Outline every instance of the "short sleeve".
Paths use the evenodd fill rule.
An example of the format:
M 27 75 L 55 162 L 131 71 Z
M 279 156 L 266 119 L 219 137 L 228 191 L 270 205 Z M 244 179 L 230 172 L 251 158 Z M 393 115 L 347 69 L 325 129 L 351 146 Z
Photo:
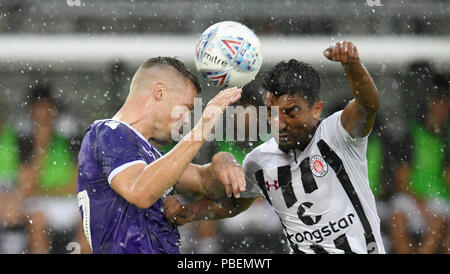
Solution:
M 243 198 L 256 198 L 262 195 L 255 177 L 255 173 L 257 169 L 256 165 L 251 159 L 251 154 L 248 154 L 245 158 L 243 162 L 243 168 L 245 176 L 246 184 L 246 190 L 245 192 L 241 192 L 240 195 Z
M 323 129 L 322 136 L 327 140 L 325 140 L 329 145 L 333 145 L 335 147 L 349 147 L 364 148 L 367 144 L 369 135 L 362 138 L 353 138 L 347 131 L 343 126 L 341 120 L 341 116 L 343 111 L 341 110 L 329 116 L 329 117 L 322 121 L 323 125 Z
M 107 121 L 102 125 L 98 125 L 94 143 L 96 145 L 95 150 L 96 158 L 101 167 L 103 175 L 107 178 L 110 185 L 112 180 L 118 173 L 131 166 L 140 163 L 147 164 L 147 163 L 139 148 L 138 136 L 130 129 L 126 126 L 116 121 Z

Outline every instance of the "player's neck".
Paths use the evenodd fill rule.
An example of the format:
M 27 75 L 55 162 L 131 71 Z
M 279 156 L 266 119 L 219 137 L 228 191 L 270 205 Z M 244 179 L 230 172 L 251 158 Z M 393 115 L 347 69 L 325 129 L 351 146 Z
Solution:
M 119 120 L 128 124 L 134 128 L 137 131 L 143 135 L 146 140 L 148 140 L 153 137 L 153 132 L 151 127 L 149 127 L 152 123 L 146 119 L 142 112 L 138 112 L 134 111 L 141 108 L 134 106 L 130 106 L 126 103 L 112 118 L 116 120 Z
M 303 141 L 299 142 L 298 141 L 298 145 L 289 149 L 284 149 L 280 148 L 280 150 L 284 151 L 286 154 L 291 149 L 297 149 L 301 151 L 303 151 L 308 147 L 312 140 L 320 123 L 320 120 L 317 125 L 314 126 Z
M 302 151 L 308 146 L 314 137 L 314 136 L 321 121 L 319 120 L 317 124 L 312 128 L 307 137 L 307 140 L 304 145 L 302 149 Z
M 300 151 L 304 151 L 307 148 L 311 141 L 315 133 L 316 129 L 315 127 L 312 132 L 310 132 L 306 138 L 306 140 L 300 143 L 300 145 L 296 148 L 299 149 Z

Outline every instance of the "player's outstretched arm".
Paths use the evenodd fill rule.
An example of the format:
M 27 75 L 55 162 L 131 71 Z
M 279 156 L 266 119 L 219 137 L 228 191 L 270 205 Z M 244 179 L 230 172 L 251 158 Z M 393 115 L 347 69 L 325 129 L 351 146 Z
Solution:
M 233 217 L 248 209 L 255 200 L 257 198 L 243 198 L 237 199 L 224 197 L 215 201 L 204 198 L 200 199 L 193 203 L 188 205 L 183 205 L 173 196 L 168 196 L 163 200 L 164 208 L 164 213 L 166 217 L 170 222 L 182 225 L 192 221 L 209 219 L 208 220 L 220 219 Z
M 218 152 L 213 157 L 210 163 L 203 165 L 190 164 L 178 182 L 175 186 L 179 192 L 194 195 L 201 195 L 211 199 L 216 199 L 225 196 L 225 193 L 229 198 L 233 194 L 235 198 L 240 198 L 240 191 L 245 191 L 245 178 L 243 170 L 240 164 L 236 160 L 232 154 L 227 152 Z
M 324 51 L 325 57 L 332 61 L 341 62 L 344 68 L 355 99 L 350 102 L 345 108 L 341 116 L 341 120 L 342 124 L 349 134 L 354 138 L 359 138 L 367 136 L 370 132 L 373 126 L 379 105 L 379 94 L 373 80 L 366 69 L 361 62 L 359 56 L 356 46 L 352 42 L 342 41 L 336 43 Z
M 137 164 L 127 168 L 116 175 L 111 182 L 111 187 L 126 200 L 140 208 L 144 209 L 150 207 L 154 203 L 171 187 L 178 181 L 211 132 L 217 120 L 220 116 L 227 106 L 239 100 L 242 90 L 236 88 L 233 88 L 222 91 L 209 102 L 204 111 L 202 118 L 192 131 L 187 134 L 169 153 L 148 165 L 142 164 Z

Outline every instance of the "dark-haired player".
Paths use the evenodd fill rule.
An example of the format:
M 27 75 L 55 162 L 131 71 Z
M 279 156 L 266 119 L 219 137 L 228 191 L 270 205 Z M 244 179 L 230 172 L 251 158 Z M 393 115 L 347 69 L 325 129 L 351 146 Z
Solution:
M 214 108 L 223 111 L 225 107 L 239 99 L 241 94 L 241 89 L 233 88 L 222 91 L 208 103 L 201 120 L 166 156 L 148 140 L 153 139 L 160 143 L 169 142 L 173 132 L 181 131 L 183 117 L 171 117 L 175 107 L 183 107 L 188 112 L 193 109 L 194 99 L 200 90 L 197 80 L 180 61 L 172 58 L 160 57 L 150 59 L 139 67 L 132 80 L 128 98 L 120 110 L 110 119 L 95 121 L 88 129 L 82 143 L 79 155 L 78 182 L 78 199 L 85 233 L 94 253 L 179 253 L 179 234 L 176 226 L 168 222 L 163 214 L 162 199 L 177 181 L 176 188 L 180 191 L 212 197 L 223 190 L 222 182 L 229 192 L 233 191 L 236 196 L 245 189 L 245 181 L 242 169 L 229 153 L 219 153 L 214 156 L 211 164 L 200 166 L 190 163 L 211 131 L 220 112 L 210 110 Z
M 265 105 L 279 107 L 279 134 L 256 148 L 246 156 L 243 166 L 246 175 L 247 189 L 242 193 L 240 199 L 224 199 L 218 204 L 204 199 L 183 208 L 172 196 L 165 201 L 168 219 L 174 216 L 184 216 L 181 220 L 177 218 L 177 222 L 199 219 L 205 216 L 212 218 L 221 218 L 233 216 L 249 207 L 256 197 L 264 195 L 279 216 L 293 253 L 385 253 L 380 233 L 380 226 L 373 195 L 369 186 L 366 155 L 367 138 L 372 128 L 378 107 L 378 93 L 375 85 L 369 74 L 360 61 L 356 47 L 350 42 L 337 42 L 331 47 L 325 50 L 324 55 L 330 60 L 342 63 L 355 98 L 345 108 L 322 120 L 320 118 L 324 103 L 319 100 L 320 80 L 319 74 L 311 65 L 294 60 L 279 63 L 268 72 L 263 85 L 265 92 Z

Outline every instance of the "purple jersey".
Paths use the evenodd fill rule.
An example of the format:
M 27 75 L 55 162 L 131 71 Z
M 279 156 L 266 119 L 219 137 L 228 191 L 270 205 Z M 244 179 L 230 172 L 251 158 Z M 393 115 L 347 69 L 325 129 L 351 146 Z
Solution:
M 115 120 L 103 120 L 95 122 L 87 129 L 87 133 L 83 140 L 78 158 L 78 197 L 80 209 L 83 220 L 83 226 L 88 240 L 94 253 L 145 253 L 150 254 L 171 253 L 179 253 L 179 233 L 177 227 L 168 222 L 162 212 L 163 206 L 161 197 L 152 206 L 146 209 L 141 209 L 128 202 L 111 188 L 110 184 L 113 177 L 126 168 L 138 163 L 149 164 L 162 156 L 162 152 L 148 142 L 142 135 L 129 125 L 123 122 Z

